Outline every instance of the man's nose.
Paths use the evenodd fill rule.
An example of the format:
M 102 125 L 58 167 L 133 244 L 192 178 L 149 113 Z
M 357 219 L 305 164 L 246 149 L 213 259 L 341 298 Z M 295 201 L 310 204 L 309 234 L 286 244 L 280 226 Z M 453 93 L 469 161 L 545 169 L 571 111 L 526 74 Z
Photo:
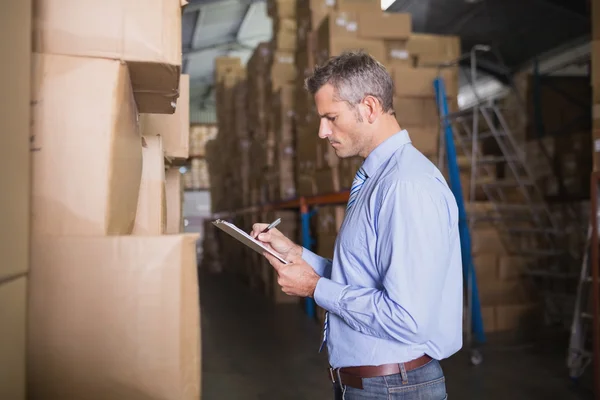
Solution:
M 329 124 L 327 120 L 323 118 L 320 122 L 319 132 L 319 136 L 322 140 L 326 138 L 332 134 Z

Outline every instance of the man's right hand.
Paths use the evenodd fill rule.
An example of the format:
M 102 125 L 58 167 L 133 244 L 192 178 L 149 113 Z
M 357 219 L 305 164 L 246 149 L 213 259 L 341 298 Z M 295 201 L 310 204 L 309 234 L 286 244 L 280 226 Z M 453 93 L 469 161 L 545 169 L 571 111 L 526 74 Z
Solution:
M 265 244 L 273 250 L 281 255 L 285 259 L 289 261 L 296 258 L 300 258 L 302 255 L 302 247 L 296 244 L 280 232 L 278 229 L 274 228 L 265 233 L 259 234 L 270 224 L 262 223 L 254 223 L 251 234 L 252 238 L 258 235 L 257 239 Z

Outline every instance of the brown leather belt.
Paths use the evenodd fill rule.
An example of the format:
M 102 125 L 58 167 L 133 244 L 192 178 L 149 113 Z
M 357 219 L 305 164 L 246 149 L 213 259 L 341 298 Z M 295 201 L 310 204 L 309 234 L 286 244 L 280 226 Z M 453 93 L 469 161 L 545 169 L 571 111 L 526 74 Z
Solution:
M 333 383 L 338 383 L 359 389 L 363 389 L 362 378 L 369 378 L 392 375 L 401 373 L 401 363 L 396 363 L 394 364 L 386 364 L 378 366 L 368 366 L 346 367 L 338 369 L 329 368 L 329 377 Z M 403 363 L 406 372 L 416 369 L 428 363 L 432 358 L 426 354 L 416 359 Z

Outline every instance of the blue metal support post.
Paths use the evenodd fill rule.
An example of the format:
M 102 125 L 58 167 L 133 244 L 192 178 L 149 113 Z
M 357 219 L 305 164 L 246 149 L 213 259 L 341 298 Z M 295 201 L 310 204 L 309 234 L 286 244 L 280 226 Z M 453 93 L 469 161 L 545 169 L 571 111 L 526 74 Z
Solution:
M 439 77 L 434 80 L 434 89 L 442 123 L 443 123 L 445 144 L 451 189 L 457 201 L 459 216 L 459 228 L 463 269 L 463 276 L 468 288 L 470 288 L 471 302 L 470 300 L 471 312 L 472 331 L 477 341 L 481 343 L 486 341 L 481 313 L 481 309 L 478 292 L 477 282 L 471 252 L 471 240 L 466 212 L 465 208 L 454 140 L 452 127 L 447 119 L 448 113 L 448 107 L 445 88 L 443 79 Z
M 301 238 L 303 247 L 307 249 L 312 250 L 313 240 L 311 236 L 310 227 L 310 219 L 312 215 L 311 211 L 309 209 L 305 198 L 301 196 L 300 201 L 300 207 L 301 229 Z M 313 299 L 308 296 L 305 300 L 305 310 L 307 314 L 310 318 L 315 318 L 316 313 L 316 309 L 315 304 Z

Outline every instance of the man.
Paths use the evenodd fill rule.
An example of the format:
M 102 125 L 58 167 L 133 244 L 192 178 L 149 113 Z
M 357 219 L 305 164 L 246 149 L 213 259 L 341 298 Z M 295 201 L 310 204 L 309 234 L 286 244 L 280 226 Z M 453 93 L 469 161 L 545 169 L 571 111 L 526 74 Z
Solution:
M 357 173 L 351 191 L 345 218 L 336 241 L 333 260 L 327 260 L 295 244 L 276 229 L 260 235 L 258 239 L 268 244 L 291 263 L 286 265 L 269 255 L 264 254 L 277 272 L 282 290 L 289 295 L 313 297 L 316 303 L 327 311 L 323 337 L 328 349 L 331 379 L 334 383 L 336 399 L 424 399 L 441 400 L 446 398 L 445 378 L 438 361 L 457 352 L 462 346 L 462 276 L 457 204 L 440 171 L 411 144 L 408 132 L 400 128 L 393 109 L 393 82 L 387 70 L 369 55 L 361 53 L 345 53 L 316 68 L 313 75 L 306 80 L 306 87 L 314 97 L 320 118 L 319 138 L 328 140 L 340 158 L 360 155 L 365 161 Z M 254 224 L 253 235 L 265 229 L 266 224 Z

